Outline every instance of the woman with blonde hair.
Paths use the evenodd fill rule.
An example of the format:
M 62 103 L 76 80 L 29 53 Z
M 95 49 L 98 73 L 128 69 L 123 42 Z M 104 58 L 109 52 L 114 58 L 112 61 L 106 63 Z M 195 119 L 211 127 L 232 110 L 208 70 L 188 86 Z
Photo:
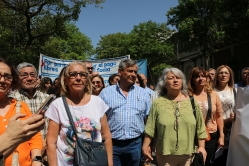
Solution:
M 214 81 L 214 86 L 215 90 L 218 94 L 221 100 L 223 111 L 224 126 L 225 142 L 224 150 L 223 154 L 217 161 L 217 165 L 221 166 L 226 164 L 230 135 L 231 130 L 232 122 L 230 119 L 230 113 L 234 111 L 235 105 L 235 100 L 236 92 L 234 88 L 234 77 L 232 69 L 229 66 L 225 65 L 221 65 L 216 69 L 216 73 Z
M 61 76 L 61 94 L 65 96 L 66 104 L 68 104 L 69 110 L 72 115 L 77 133 L 74 133 L 65 109 L 62 97 L 58 98 L 52 102 L 45 115 L 49 118 L 49 124 L 47 136 L 47 150 L 48 162 L 50 166 L 56 165 L 74 165 L 74 156 L 75 134 L 79 137 L 93 141 L 98 142 L 104 141 L 106 148 L 108 159 L 108 165 L 113 165 L 112 156 L 112 139 L 107 120 L 105 113 L 109 108 L 101 98 L 97 96 L 91 95 L 92 89 L 92 84 L 89 76 L 88 71 L 84 63 L 77 61 L 73 61 L 67 65 Z
M 223 128 L 224 124 L 222 114 L 222 107 L 220 99 L 217 93 L 214 91 L 212 89 L 209 85 L 207 81 L 207 79 L 209 76 L 207 71 L 200 67 L 194 67 L 191 72 L 188 83 L 189 94 L 195 98 L 195 99 L 198 103 L 202 111 L 203 117 L 205 121 L 207 133 L 210 137 L 205 142 L 205 148 L 207 152 L 207 157 L 205 165 L 207 166 L 211 165 L 210 160 L 214 153 L 216 152 L 217 148 L 225 146 L 224 145 L 224 137 Z
M 195 102 L 196 114 L 196 119 L 195 119 L 193 110 L 191 102 L 188 93 L 188 89 L 186 84 L 186 80 L 184 74 L 179 69 L 175 68 L 167 68 L 163 70 L 162 76 L 159 79 L 158 83 L 156 87 L 156 91 L 159 97 L 153 101 L 148 118 L 145 129 L 145 136 L 143 144 L 142 149 L 144 156 L 147 160 L 153 160 L 153 159 L 150 153 L 150 146 L 152 139 L 155 139 L 156 145 L 156 154 L 157 162 L 159 166 L 163 166 L 167 165 L 174 166 L 190 166 L 192 157 L 192 153 L 195 151 L 194 147 L 194 143 L 195 133 L 197 130 L 198 146 L 198 152 L 202 152 L 205 161 L 206 156 L 205 145 L 206 132 L 205 127 L 200 108 L 197 102 Z

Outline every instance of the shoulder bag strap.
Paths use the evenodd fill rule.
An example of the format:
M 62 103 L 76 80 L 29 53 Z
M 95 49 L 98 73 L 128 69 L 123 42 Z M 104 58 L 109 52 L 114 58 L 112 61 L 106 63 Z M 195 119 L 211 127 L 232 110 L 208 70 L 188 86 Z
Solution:
M 208 122 L 211 118 L 212 106 L 210 94 L 207 93 L 208 105 L 208 110 L 207 115 L 205 121 L 207 127 Z
M 193 113 L 196 120 L 196 111 L 195 107 L 194 98 L 193 96 L 190 96 L 191 106 L 192 104 Z M 194 150 L 196 145 L 198 147 L 197 131 L 197 126 L 198 128 L 197 124 L 197 120 L 196 123 L 196 127 L 194 141 Z
M 65 108 L 69 119 L 71 125 L 73 130 L 76 135 L 76 139 L 77 137 L 77 130 L 76 130 L 74 122 L 71 114 L 65 97 L 63 94 L 62 98 L 64 105 Z
M 235 101 L 236 101 L 236 97 L 237 93 L 235 89 L 236 88 L 233 88 L 234 100 Z

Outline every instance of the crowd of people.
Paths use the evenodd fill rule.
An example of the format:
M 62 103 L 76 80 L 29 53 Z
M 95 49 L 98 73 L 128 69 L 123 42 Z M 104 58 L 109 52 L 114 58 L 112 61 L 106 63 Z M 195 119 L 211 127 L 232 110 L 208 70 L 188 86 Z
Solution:
M 104 80 L 94 69 L 91 62 L 73 61 L 63 68 L 58 78 L 53 81 L 48 77 L 40 78 L 34 65 L 26 62 L 19 64 L 16 68 L 4 59 L 0 57 L 0 117 L 1 121 L 0 140 L 1 144 L 0 151 L 1 159 L 7 166 L 16 164 L 23 166 L 47 165 L 52 166 L 74 165 L 74 152 L 76 136 L 96 142 L 104 142 L 106 147 L 108 166 L 131 166 L 150 165 L 151 161 L 156 160 L 155 164 L 159 166 L 190 166 L 193 160 L 194 152 L 202 153 L 205 163 L 202 165 L 211 166 L 225 166 L 231 164 L 232 157 L 229 144 L 231 141 L 232 127 L 235 120 L 240 119 L 241 114 L 236 115 L 236 106 L 237 90 L 240 87 L 245 89 L 249 83 L 249 68 L 244 68 L 241 75 L 242 81 L 237 84 L 234 83 L 234 77 L 232 69 L 228 66 L 222 65 L 215 69 L 206 70 L 201 67 L 194 67 L 189 75 L 188 80 L 181 70 L 174 68 L 167 68 L 163 70 L 154 89 L 149 88 L 146 76 L 138 71 L 136 61 L 130 59 L 122 60 L 119 65 L 118 71 L 109 78 L 109 85 L 105 86 Z M 47 110 L 38 115 L 36 111 L 50 95 L 55 94 L 57 98 L 52 102 Z M 72 115 L 77 133 L 74 133 L 64 106 L 62 96 L 64 97 Z M 218 149 L 223 149 L 222 155 L 215 160 L 210 162 Z M 195 143 L 195 137 L 197 137 L 197 147 Z M 156 154 L 156 157 L 152 156 L 152 152 Z

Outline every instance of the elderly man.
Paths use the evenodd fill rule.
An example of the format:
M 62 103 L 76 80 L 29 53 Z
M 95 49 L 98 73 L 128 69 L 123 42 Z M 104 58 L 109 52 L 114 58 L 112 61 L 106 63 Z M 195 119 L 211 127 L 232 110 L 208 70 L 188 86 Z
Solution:
M 120 61 L 118 72 L 120 76 L 120 81 L 116 84 L 103 89 L 100 96 L 106 103 L 109 107 L 109 109 L 106 113 L 108 121 L 112 135 L 113 147 L 113 162 L 115 166 L 138 166 L 140 161 L 141 155 L 142 138 L 144 130 L 144 121 L 149 113 L 150 103 L 150 99 L 145 89 L 135 85 L 137 74 L 138 68 L 135 61 L 129 59 Z
M 209 74 L 211 79 L 210 81 L 213 82 L 215 77 L 216 70 L 212 68 L 211 67 L 208 71 Z
M 19 76 L 20 85 L 20 89 L 16 91 L 12 94 L 15 99 L 24 101 L 25 102 L 26 102 L 30 109 L 33 114 L 34 114 L 46 99 L 49 95 L 39 91 L 40 90 L 36 90 L 37 80 L 38 75 L 36 69 L 32 64 L 25 62 L 23 62 L 17 66 L 17 72 Z M 45 135 L 42 131 L 42 135 L 44 139 L 45 137 Z
M 154 93 L 154 91 L 147 87 L 147 77 L 143 74 L 139 74 L 141 77 L 144 83 L 145 87 L 145 89 L 148 93 L 151 98 Z

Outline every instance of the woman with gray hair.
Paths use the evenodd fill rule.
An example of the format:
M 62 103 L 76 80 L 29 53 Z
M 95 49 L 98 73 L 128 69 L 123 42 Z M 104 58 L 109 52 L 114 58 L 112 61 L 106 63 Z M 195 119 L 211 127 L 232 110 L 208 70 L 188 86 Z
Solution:
M 73 117 L 74 122 L 77 132 L 78 133 L 74 133 L 65 109 L 62 97 L 60 97 L 53 101 L 47 110 L 46 115 L 49 119 L 49 124 L 47 136 L 47 151 L 48 161 L 50 166 L 57 165 L 74 165 L 74 156 L 75 134 L 79 137 L 97 142 L 101 142 L 104 141 L 106 147 L 108 158 L 108 165 L 113 165 L 112 156 L 112 142 L 111 135 L 105 113 L 109 108 L 101 98 L 97 96 L 91 95 L 92 90 L 92 86 L 88 72 L 87 68 L 84 63 L 77 61 L 73 61 L 67 65 L 61 76 L 61 94 L 64 95 L 66 102 Z
M 145 136 L 143 144 L 142 151 L 147 160 L 153 160 L 153 159 L 150 153 L 150 144 L 153 138 L 155 139 L 156 143 L 156 157 L 158 165 L 161 166 L 167 165 L 174 166 L 184 165 L 185 166 L 190 166 L 192 160 L 192 154 L 195 150 L 194 145 L 194 140 L 196 128 L 197 126 L 198 148 L 198 152 L 202 152 L 205 161 L 206 154 L 205 147 L 204 148 L 206 135 L 205 125 L 202 117 L 202 113 L 199 107 L 197 102 L 195 102 L 196 114 L 196 119 L 195 119 L 190 99 L 189 99 L 185 76 L 179 69 L 175 68 L 168 68 L 164 69 L 156 87 L 156 92 L 158 93 L 159 97 L 153 101 L 145 128 Z

